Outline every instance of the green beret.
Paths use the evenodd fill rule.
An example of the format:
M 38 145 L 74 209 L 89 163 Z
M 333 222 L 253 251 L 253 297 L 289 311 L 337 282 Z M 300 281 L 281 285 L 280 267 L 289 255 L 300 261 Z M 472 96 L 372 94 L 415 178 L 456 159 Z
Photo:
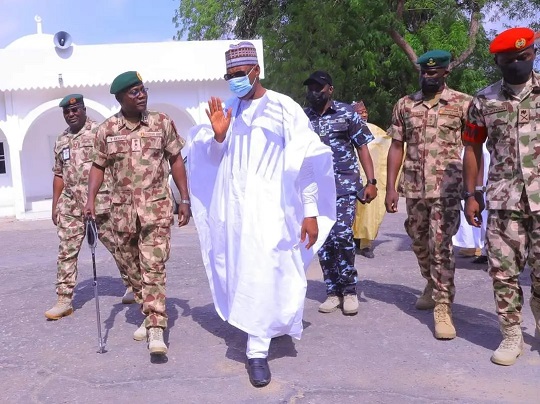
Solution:
M 63 108 L 71 106 L 79 103 L 84 104 L 83 97 L 83 95 L 79 94 L 71 94 L 66 96 L 60 101 L 59 106 Z
M 421 65 L 421 67 L 426 68 L 442 68 L 446 67 L 450 64 L 451 56 L 449 52 L 442 50 L 432 50 L 427 52 L 420 56 L 417 60 L 417 64 Z
M 124 90 L 134 85 L 140 84 L 142 83 L 142 79 L 139 73 L 135 71 L 127 71 L 117 76 L 113 81 L 110 88 L 110 93 L 115 95 Z

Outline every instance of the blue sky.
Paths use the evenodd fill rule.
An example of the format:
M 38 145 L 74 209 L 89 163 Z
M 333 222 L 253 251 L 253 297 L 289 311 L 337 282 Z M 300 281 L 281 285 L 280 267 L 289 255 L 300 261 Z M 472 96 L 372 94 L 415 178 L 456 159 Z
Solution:
M 9 43 L 22 36 L 36 33 L 35 15 L 39 15 L 42 19 L 43 33 L 52 34 L 62 30 L 71 34 L 74 43 L 79 44 L 119 43 L 124 42 L 150 42 L 171 40 L 176 31 L 172 20 L 175 10 L 179 5 L 180 0 L 29 0 L 0 0 L 0 48 L 6 47 Z

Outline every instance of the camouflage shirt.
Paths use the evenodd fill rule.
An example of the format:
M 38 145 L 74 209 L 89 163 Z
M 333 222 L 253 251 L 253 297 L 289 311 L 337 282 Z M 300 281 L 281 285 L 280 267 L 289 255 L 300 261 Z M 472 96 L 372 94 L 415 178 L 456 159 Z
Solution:
M 467 109 L 472 97 L 466 94 L 445 87 L 438 102 L 433 105 L 424 99 L 421 91 L 400 99 L 394 107 L 391 125 L 387 133 L 391 138 L 407 143 L 406 152 L 399 184 L 399 190 L 405 197 L 414 199 L 427 198 L 452 198 L 457 209 L 461 195 L 462 173 L 462 164 L 461 155 L 462 147 L 461 134 L 464 129 Z
M 467 127 L 462 140 L 473 143 L 482 143 L 488 140 L 486 145 L 491 157 L 488 175 L 486 196 L 488 209 L 519 210 L 518 205 L 523 193 L 527 194 L 531 211 L 540 211 L 540 142 L 540 74 L 534 73 L 532 80 L 528 82 L 522 93 L 518 96 L 502 80 L 480 91 L 474 98 L 468 112 Z
M 172 120 L 164 113 L 146 111 L 138 123 L 133 124 L 126 120 L 120 112 L 104 121 L 98 129 L 95 145 L 94 163 L 102 167 L 111 167 L 112 190 L 111 218 L 115 231 L 135 232 L 137 219 L 144 225 L 169 226 L 172 222 L 173 214 L 172 195 L 168 184 L 169 158 L 179 154 L 185 142 L 178 135 Z
M 331 147 L 333 154 L 333 162 L 335 175 L 337 196 L 341 196 L 356 193 L 361 185 L 361 178 L 359 172 L 358 160 L 356 154 L 355 147 L 359 147 L 367 144 L 374 139 L 366 124 L 352 106 L 343 102 L 331 101 L 331 105 L 321 116 L 310 107 L 306 108 L 305 112 L 310 120 L 316 133 L 320 136 L 321 140 L 327 145 Z
M 87 199 L 88 181 L 90 169 L 92 165 L 92 155 L 98 124 L 87 118 L 85 125 L 78 133 L 72 134 L 68 128 L 57 138 L 54 149 L 55 163 L 53 169 L 54 175 L 61 177 L 64 183 L 64 187 L 59 204 L 68 204 L 60 212 L 70 212 L 75 216 L 81 215 Z M 109 211 L 110 205 L 109 188 L 110 190 L 110 178 L 109 171 L 106 170 L 103 184 L 100 189 L 96 198 L 96 213 L 104 213 Z

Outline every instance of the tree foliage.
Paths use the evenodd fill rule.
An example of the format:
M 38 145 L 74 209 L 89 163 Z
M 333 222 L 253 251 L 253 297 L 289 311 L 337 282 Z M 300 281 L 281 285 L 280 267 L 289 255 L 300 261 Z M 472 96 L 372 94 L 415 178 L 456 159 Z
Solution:
M 388 124 L 393 104 L 403 95 L 416 91 L 418 87 L 416 56 L 430 49 L 446 49 L 452 53 L 455 61 L 449 83 L 454 88 L 471 94 L 496 79 L 498 73 L 488 52 L 488 39 L 480 21 L 481 13 L 510 8 L 518 16 L 515 3 L 521 2 L 532 10 L 540 8 L 540 1 L 508 0 L 262 0 L 182 0 L 173 20 L 179 30 L 175 39 L 185 38 L 192 40 L 263 38 L 265 56 L 266 86 L 289 95 L 303 104 L 305 92 L 302 82 L 315 69 L 327 70 L 334 78 L 335 98 L 348 102 L 363 99 L 369 109 L 371 121 L 384 127 Z M 471 25 L 477 23 L 477 27 L 471 30 Z

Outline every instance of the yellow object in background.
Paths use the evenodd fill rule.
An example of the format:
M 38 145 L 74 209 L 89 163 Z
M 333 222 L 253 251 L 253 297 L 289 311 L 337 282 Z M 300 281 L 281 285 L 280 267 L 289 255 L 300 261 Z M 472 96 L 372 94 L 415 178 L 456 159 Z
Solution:
M 365 204 L 357 203 L 357 209 L 353 227 L 354 238 L 361 240 L 360 248 L 369 247 L 368 243 L 376 239 L 376 237 L 386 211 L 384 202 L 386 195 L 387 157 L 392 138 L 388 136 L 384 130 L 372 124 L 367 123 L 369 129 L 374 136 L 374 140 L 368 144 L 368 148 L 372 157 L 375 175 L 377 182 L 378 196 L 369 204 Z M 360 164 L 360 172 L 365 186 L 367 179 Z

